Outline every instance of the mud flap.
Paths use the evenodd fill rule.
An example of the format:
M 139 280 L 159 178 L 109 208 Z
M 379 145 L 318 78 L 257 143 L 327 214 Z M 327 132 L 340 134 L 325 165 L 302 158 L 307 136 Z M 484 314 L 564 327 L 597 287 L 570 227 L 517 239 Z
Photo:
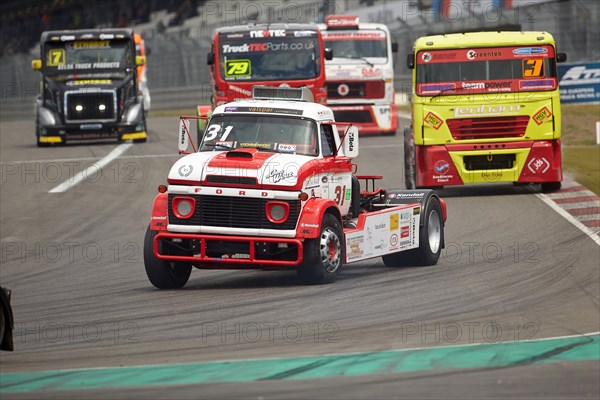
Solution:
M 427 204 L 432 197 L 436 197 L 440 202 L 443 210 L 445 210 L 445 206 L 442 201 L 434 190 L 430 189 L 403 190 L 397 189 L 392 189 L 387 191 L 385 199 L 385 203 L 387 207 L 391 207 L 401 205 L 420 203 L 422 211 L 426 209 Z M 419 226 L 423 227 L 425 223 L 425 213 L 421 213 Z M 441 245 L 444 249 L 445 244 L 443 239 Z M 443 219 L 445 223 L 445 214 Z

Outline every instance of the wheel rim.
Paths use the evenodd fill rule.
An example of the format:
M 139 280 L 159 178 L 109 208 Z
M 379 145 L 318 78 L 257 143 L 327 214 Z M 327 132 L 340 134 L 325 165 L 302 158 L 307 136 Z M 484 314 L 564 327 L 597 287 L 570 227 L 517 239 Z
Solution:
M 429 246 L 432 252 L 433 253 L 437 253 L 440 247 L 441 237 L 441 228 L 440 219 L 438 214 L 436 210 L 431 210 L 433 211 L 429 214 L 428 221 L 428 234 Z
M 322 233 L 320 239 L 320 254 L 321 262 L 326 271 L 330 273 L 334 272 L 339 266 L 341 262 L 341 244 L 338 235 L 334 231 L 327 227 Z

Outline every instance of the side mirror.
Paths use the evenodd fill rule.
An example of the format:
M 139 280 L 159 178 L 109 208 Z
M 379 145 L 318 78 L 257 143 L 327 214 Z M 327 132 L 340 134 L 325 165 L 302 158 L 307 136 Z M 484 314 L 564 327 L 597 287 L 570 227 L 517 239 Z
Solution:
M 330 48 L 325 48 L 324 50 L 324 54 L 325 60 L 332 60 L 333 58 L 333 50 Z
M 184 118 L 180 118 L 179 130 L 178 141 L 178 149 L 180 154 L 186 152 L 189 146 L 189 133 L 190 121 Z
M 349 158 L 356 158 L 359 153 L 358 136 L 359 134 L 358 127 L 354 125 L 349 125 L 346 129 L 344 133 L 344 155 Z
M 40 70 L 42 67 L 42 61 L 39 59 L 35 59 L 31 61 L 31 68 L 34 70 Z
M 215 56 L 214 52 L 210 52 L 208 53 L 207 54 L 207 65 L 213 65 L 215 61 Z
M 151 54 L 151 48 L 147 47 L 145 49 L 145 55 L 147 56 Z
M 567 54 L 565 53 L 557 53 L 557 55 L 556 59 L 558 63 L 564 62 L 567 61 Z
M 410 53 L 407 57 L 407 61 L 406 59 L 407 64 L 407 68 L 410 69 L 414 69 L 414 59 L 415 55 L 414 53 Z
M 146 64 L 146 57 L 144 56 L 136 56 L 135 61 L 135 62 L 137 66 L 141 66 Z
M 398 43 L 396 42 L 392 42 L 391 46 L 392 50 L 393 53 L 394 51 L 394 53 L 398 52 Z

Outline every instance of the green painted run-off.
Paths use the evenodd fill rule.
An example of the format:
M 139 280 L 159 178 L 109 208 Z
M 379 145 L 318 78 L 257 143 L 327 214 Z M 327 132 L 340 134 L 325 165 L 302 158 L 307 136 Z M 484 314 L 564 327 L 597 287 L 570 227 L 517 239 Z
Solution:
M 600 360 L 600 335 L 591 335 L 522 342 L 514 342 L 388 351 L 356 354 L 298 357 L 294 358 L 212 362 L 168 365 L 49 371 L 25 373 L 10 373 L 0 374 L 0 394 L 29 392 L 158 386 L 188 384 L 239 382 L 266 380 L 310 379 L 365 375 L 384 373 L 398 373 L 447 369 L 488 368 L 571 361 Z

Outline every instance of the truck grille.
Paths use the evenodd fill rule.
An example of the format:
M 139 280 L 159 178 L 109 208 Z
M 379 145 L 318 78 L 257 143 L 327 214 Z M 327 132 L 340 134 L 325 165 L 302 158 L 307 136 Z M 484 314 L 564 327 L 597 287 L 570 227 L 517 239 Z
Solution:
M 228 184 L 241 185 L 254 186 L 258 186 L 257 179 L 253 177 L 243 177 L 231 176 L 211 175 L 206 176 L 206 181 L 210 183 Z
M 496 155 L 466 156 L 464 158 L 465 169 L 469 171 L 482 170 L 492 170 L 509 169 L 513 168 L 516 157 L 515 154 L 494 154 Z
M 327 96 L 331 99 L 379 99 L 385 96 L 385 81 L 366 81 L 364 82 L 329 82 L 326 84 L 327 88 Z M 347 89 L 339 87 L 342 85 L 346 85 Z
M 196 198 L 196 208 L 192 217 L 184 219 L 177 218 L 174 213 L 172 207 L 172 202 L 173 198 L 180 195 L 169 194 L 168 210 L 169 214 L 169 224 L 196 226 L 205 226 L 239 228 L 270 229 L 286 230 L 295 229 L 300 211 L 301 205 L 299 200 L 286 201 L 290 206 L 290 214 L 288 218 L 284 223 L 278 224 L 273 223 L 268 220 L 265 213 L 266 203 L 271 200 L 259 198 L 251 198 L 218 196 L 198 195 L 190 196 Z
M 102 121 L 116 121 L 116 115 L 115 109 L 116 99 L 115 91 L 104 91 L 100 92 L 65 92 L 65 114 L 67 122 Z
M 512 117 L 492 117 L 478 118 L 456 119 L 450 119 L 446 120 L 452 136 L 455 140 L 484 139 L 516 137 L 521 137 L 525 134 L 530 116 L 514 116 Z

